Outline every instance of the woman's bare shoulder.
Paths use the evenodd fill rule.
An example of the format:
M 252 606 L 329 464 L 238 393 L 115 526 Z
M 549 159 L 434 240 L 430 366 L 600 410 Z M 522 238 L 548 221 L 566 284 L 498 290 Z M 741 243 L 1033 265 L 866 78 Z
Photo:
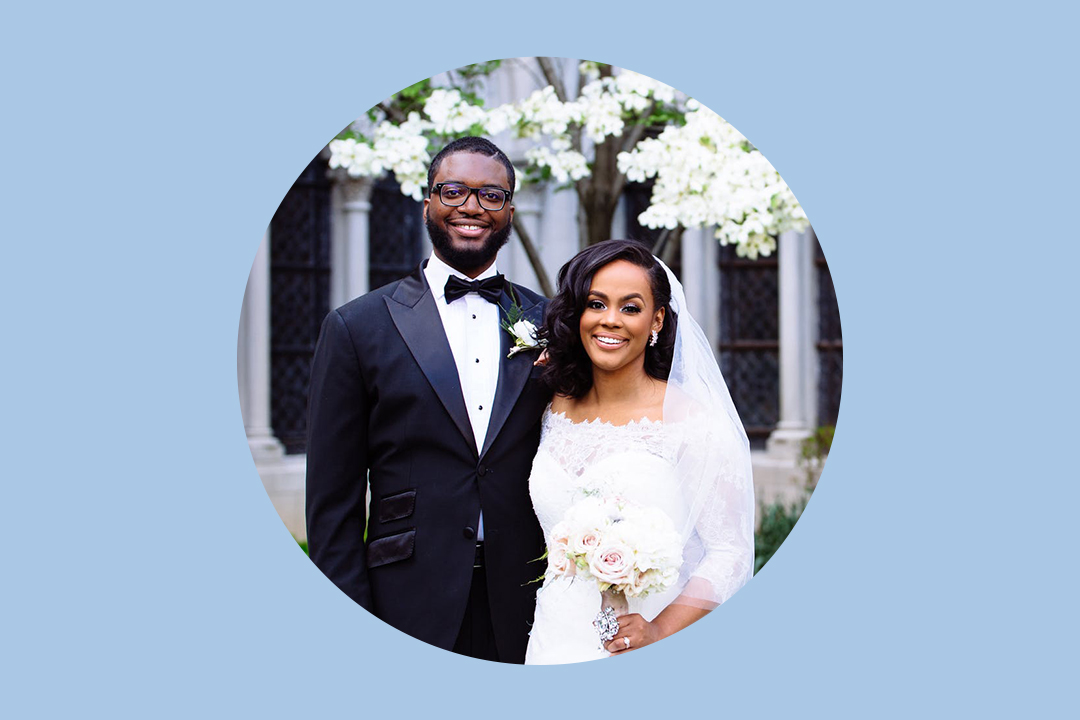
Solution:
M 552 412 L 559 413 L 568 414 L 575 406 L 576 401 L 571 397 L 555 394 L 551 402 L 551 408 Z

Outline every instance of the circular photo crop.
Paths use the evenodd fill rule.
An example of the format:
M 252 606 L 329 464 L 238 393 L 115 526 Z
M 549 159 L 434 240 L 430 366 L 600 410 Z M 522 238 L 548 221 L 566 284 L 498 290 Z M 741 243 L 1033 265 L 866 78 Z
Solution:
M 657 79 L 591 60 L 532 57 L 497 60 L 458 68 L 416 83 L 363 112 L 304 167 L 270 222 L 253 265 L 241 313 L 237 370 L 243 418 L 257 471 L 288 530 L 329 581 L 376 618 L 425 643 L 476 659 L 519 664 L 567 664 L 641 651 L 715 613 L 773 557 L 806 507 L 829 453 L 840 404 L 843 350 L 839 313 L 827 262 L 810 223 L 792 191 L 753 143 L 711 109 Z

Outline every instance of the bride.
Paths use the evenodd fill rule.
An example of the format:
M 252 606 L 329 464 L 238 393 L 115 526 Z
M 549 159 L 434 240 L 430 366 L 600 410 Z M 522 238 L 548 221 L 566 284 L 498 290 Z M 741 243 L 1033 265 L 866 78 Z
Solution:
M 559 271 L 559 292 L 549 305 L 541 337 L 548 341 L 544 378 L 556 393 L 542 420 L 542 437 L 530 478 L 530 494 L 548 546 L 548 563 L 527 651 L 526 664 L 576 663 L 642 648 L 690 625 L 726 600 L 753 575 L 754 502 L 748 441 L 706 338 L 687 311 L 683 289 L 668 269 L 638 243 L 611 239 L 583 250 Z M 619 508 L 606 527 L 622 529 L 623 543 L 613 556 L 620 562 L 645 557 L 652 540 L 624 541 L 633 518 L 649 512 L 660 519 L 670 550 L 667 563 L 653 562 L 635 584 L 600 583 L 605 574 L 584 559 L 601 533 L 573 534 L 566 523 L 599 506 Z M 617 630 L 609 621 L 606 643 L 600 640 L 602 608 L 617 616 Z

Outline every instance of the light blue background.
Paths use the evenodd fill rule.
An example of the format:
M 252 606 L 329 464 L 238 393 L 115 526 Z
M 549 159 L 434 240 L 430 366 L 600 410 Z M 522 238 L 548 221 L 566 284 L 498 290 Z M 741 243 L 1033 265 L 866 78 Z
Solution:
M 1076 237 L 1075 12 L 1043 3 L 905 3 L 899 6 L 751 3 L 693 8 L 677 3 L 624 3 L 603 12 L 581 2 L 464 4 L 441 12 L 420 3 L 312 3 L 303 11 L 266 4 L 103 4 L 6 10 L 3 25 L 3 364 L 3 642 L 0 701 L 10 717 L 451 717 L 806 716 L 851 717 L 1039 716 L 1058 708 L 1076 674 L 1075 524 L 1077 505 Z M 841 309 L 846 349 L 843 403 L 833 454 L 809 509 L 781 551 L 738 597 L 688 632 L 616 661 L 550 668 L 499 666 L 456 657 L 407 638 L 360 611 L 304 558 L 276 515 L 253 467 L 239 413 L 236 378 L 237 327 L 243 289 L 258 242 L 277 204 L 309 159 L 354 116 L 409 83 L 472 61 L 539 54 L 603 60 L 666 81 L 722 114 L 762 149 L 807 208 L 829 260 Z

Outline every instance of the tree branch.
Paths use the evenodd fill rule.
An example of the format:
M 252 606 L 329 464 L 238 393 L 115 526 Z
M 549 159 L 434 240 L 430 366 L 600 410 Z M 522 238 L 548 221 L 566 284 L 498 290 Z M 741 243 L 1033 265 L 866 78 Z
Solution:
M 407 121 L 407 118 L 400 109 L 384 101 L 379 103 L 376 107 L 383 111 L 386 116 L 393 122 L 398 123 L 403 123 Z
M 670 229 L 664 228 L 658 237 L 652 248 L 652 255 L 657 256 L 663 252 L 670 236 Z
M 681 248 L 681 241 L 684 234 L 685 228 L 679 225 L 672 233 L 667 246 L 660 257 L 666 264 L 670 265 L 674 264 L 675 255 Z
M 513 63 L 524 70 L 525 72 L 529 74 L 536 83 L 538 88 L 542 88 L 545 83 L 545 78 L 537 74 L 535 69 L 531 63 L 527 63 L 519 59 L 514 59 Z
M 538 57 L 537 61 L 546 80 L 553 88 L 558 99 L 562 102 L 567 102 L 567 94 L 564 86 L 550 57 Z
M 632 125 L 628 133 L 624 134 L 620 148 L 620 152 L 629 152 L 642 138 L 648 128 L 644 123 Z M 645 116 L 647 118 L 652 116 L 658 107 L 658 103 L 654 100 Z
M 652 254 L 670 265 L 674 251 L 685 230 L 682 226 L 678 226 L 674 230 L 666 228 L 662 231 L 652 249 Z
M 512 221 L 513 228 L 521 242 L 539 283 L 542 294 L 549 298 L 554 296 L 554 290 L 538 253 L 529 234 L 519 216 L 515 215 Z

